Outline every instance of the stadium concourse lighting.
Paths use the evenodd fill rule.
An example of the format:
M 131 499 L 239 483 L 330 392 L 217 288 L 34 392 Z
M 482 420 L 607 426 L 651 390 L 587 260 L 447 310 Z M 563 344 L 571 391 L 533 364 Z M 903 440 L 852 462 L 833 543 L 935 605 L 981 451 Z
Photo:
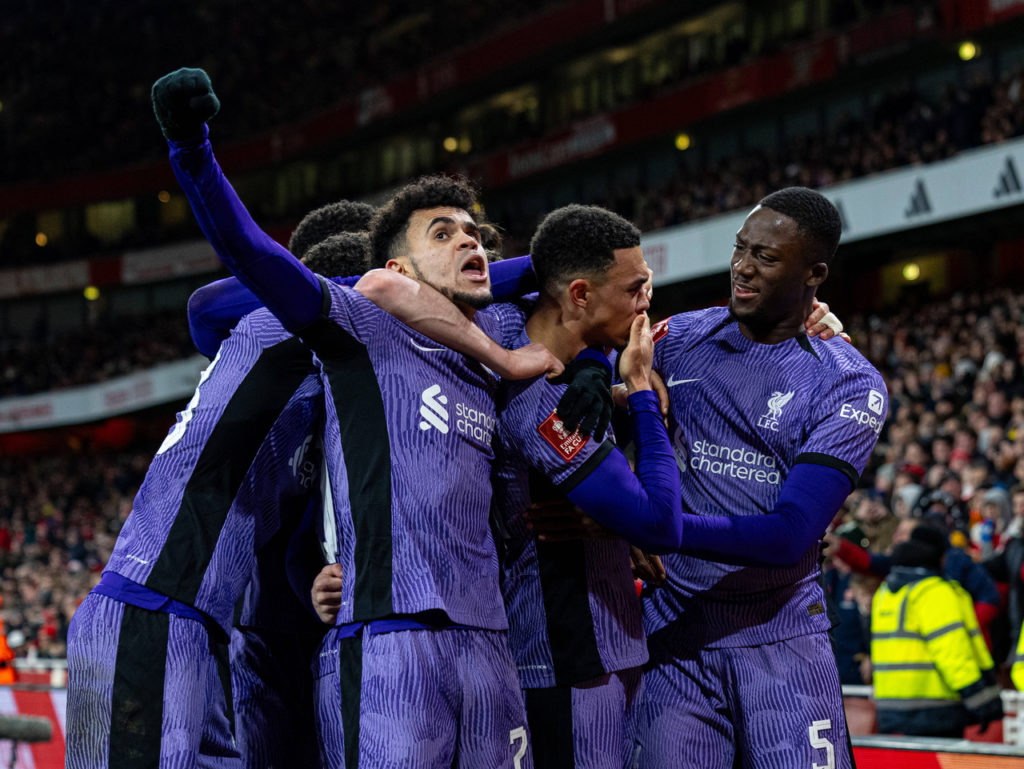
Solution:
M 674 144 L 677 150 L 684 151 L 688 149 L 691 145 L 691 139 L 689 135 L 685 133 L 678 133 L 675 138 Z
M 90 285 L 84 288 L 83 293 L 84 298 L 88 301 L 94 301 L 98 299 L 100 295 L 99 289 L 96 286 Z
M 909 282 L 915 281 L 920 277 L 921 271 L 919 266 L 915 263 L 908 263 L 903 267 L 902 272 L 903 278 Z
M 969 41 L 965 41 L 960 44 L 958 51 L 959 58 L 963 61 L 969 61 L 976 57 L 978 53 L 978 49 L 974 42 Z

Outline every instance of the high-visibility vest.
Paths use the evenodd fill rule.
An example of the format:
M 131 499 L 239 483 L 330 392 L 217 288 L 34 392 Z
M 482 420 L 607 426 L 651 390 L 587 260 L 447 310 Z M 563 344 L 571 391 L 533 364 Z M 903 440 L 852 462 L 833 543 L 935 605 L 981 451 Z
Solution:
M 1024 632 L 1021 632 L 1017 648 L 1012 662 L 1011 671 L 1011 679 L 1015 687 L 1019 690 L 1024 691 Z
M 970 636 L 961 598 L 951 584 L 937 575 L 906 585 L 893 593 L 884 581 L 873 598 L 871 627 L 872 633 L 871 653 L 874 673 L 874 697 L 878 708 L 907 710 L 931 707 L 949 706 L 960 699 L 959 690 L 978 682 L 982 676 L 975 647 Z M 971 625 L 977 627 L 976 616 Z
M 994 670 L 995 665 L 979 625 L 972 597 L 960 583 L 953 580 L 947 580 L 947 584 L 952 587 L 960 602 L 961 613 L 964 619 L 965 627 L 971 640 L 978 666 L 983 671 Z

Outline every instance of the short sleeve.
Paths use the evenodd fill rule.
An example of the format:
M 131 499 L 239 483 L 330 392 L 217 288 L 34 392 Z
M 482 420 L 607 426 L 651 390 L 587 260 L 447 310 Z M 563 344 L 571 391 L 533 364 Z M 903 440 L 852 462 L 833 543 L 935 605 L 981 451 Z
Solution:
M 814 463 L 832 467 L 845 473 L 855 487 L 873 451 L 885 422 L 888 409 L 887 394 L 881 377 L 875 370 L 859 368 L 852 371 L 844 372 L 825 394 L 815 411 L 815 421 L 797 455 L 794 463 Z
M 608 441 L 601 443 L 575 432 L 569 433 L 555 414 L 555 409 L 565 385 L 552 385 L 541 378 L 512 399 L 502 417 L 502 435 L 505 442 L 516 449 L 533 469 L 545 476 L 563 493 L 568 493 L 600 463 L 612 448 L 613 444 Z
M 516 346 L 516 342 L 525 327 L 527 317 L 528 305 L 522 302 L 502 302 L 493 304 L 477 313 L 474 320 L 487 335 L 504 348 L 511 349 Z

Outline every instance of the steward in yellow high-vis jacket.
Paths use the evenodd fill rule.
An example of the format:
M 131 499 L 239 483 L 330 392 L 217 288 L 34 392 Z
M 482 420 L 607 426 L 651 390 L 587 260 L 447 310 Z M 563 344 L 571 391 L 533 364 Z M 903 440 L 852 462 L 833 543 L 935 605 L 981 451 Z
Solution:
M 874 692 L 879 732 L 934 736 L 961 737 L 967 723 L 987 724 L 1003 716 L 998 688 L 995 684 L 992 660 L 980 637 L 972 606 L 963 597 L 963 591 L 941 577 L 943 550 L 930 543 L 912 539 L 894 547 L 891 571 L 873 599 L 871 653 L 874 672 Z M 978 635 L 977 644 L 970 633 Z
M 1017 690 L 1024 691 L 1024 632 L 1019 632 L 1019 639 L 1015 654 L 1012 658 L 1011 675 L 1011 679 Z

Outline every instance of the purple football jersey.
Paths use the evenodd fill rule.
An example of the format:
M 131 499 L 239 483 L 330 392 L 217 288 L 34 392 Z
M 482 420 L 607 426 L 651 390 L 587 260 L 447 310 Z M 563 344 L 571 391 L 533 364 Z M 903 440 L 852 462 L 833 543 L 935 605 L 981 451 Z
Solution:
M 744 516 L 770 513 L 791 467 L 802 462 L 822 464 L 844 472 L 854 485 L 870 456 L 887 414 L 887 398 L 883 379 L 853 346 L 840 340 L 824 342 L 801 335 L 770 346 L 747 340 L 726 308 L 718 307 L 675 316 L 655 326 L 655 369 L 662 375 L 670 395 L 670 434 L 682 475 L 683 511 L 704 516 Z M 644 603 L 644 621 L 648 635 L 671 624 L 672 637 L 693 646 L 726 647 L 768 643 L 830 628 L 819 578 L 819 545 L 811 545 L 795 565 L 784 567 L 740 566 L 687 555 L 683 553 L 662 556 L 669 582 Z
M 257 552 L 278 530 L 282 514 L 296 497 L 305 497 L 310 489 L 303 458 L 322 415 L 322 389 L 307 348 L 285 330 L 269 311 L 256 311 L 241 321 L 201 376 L 197 389 L 155 455 L 106 568 L 156 591 L 205 611 L 229 633 L 235 607 L 254 571 Z
M 506 383 L 501 399 L 499 460 L 496 467 L 496 508 L 505 537 L 502 560 L 502 588 L 509 621 L 509 641 L 524 688 L 574 684 L 645 663 L 647 656 L 640 611 L 631 572 L 628 542 L 616 538 L 540 544 L 527 529 L 522 515 L 531 502 L 563 497 L 613 449 L 610 439 L 604 442 L 567 433 L 554 410 L 566 387 L 540 379 Z M 530 341 L 524 330 L 514 346 L 522 346 Z
M 413 331 L 354 290 L 324 282 L 329 311 L 304 337 L 317 354 L 327 397 L 324 449 L 335 517 L 338 557 L 345 574 L 339 623 L 440 609 L 456 623 L 487 629 L 504 629 L 507 624 L 498 586 L 497 558 L 489 521 L 497 377 L 480 364 Z M 506 333 L 496 314 L 480 311 L 475 320 L 492 338 L 501 339 Z

